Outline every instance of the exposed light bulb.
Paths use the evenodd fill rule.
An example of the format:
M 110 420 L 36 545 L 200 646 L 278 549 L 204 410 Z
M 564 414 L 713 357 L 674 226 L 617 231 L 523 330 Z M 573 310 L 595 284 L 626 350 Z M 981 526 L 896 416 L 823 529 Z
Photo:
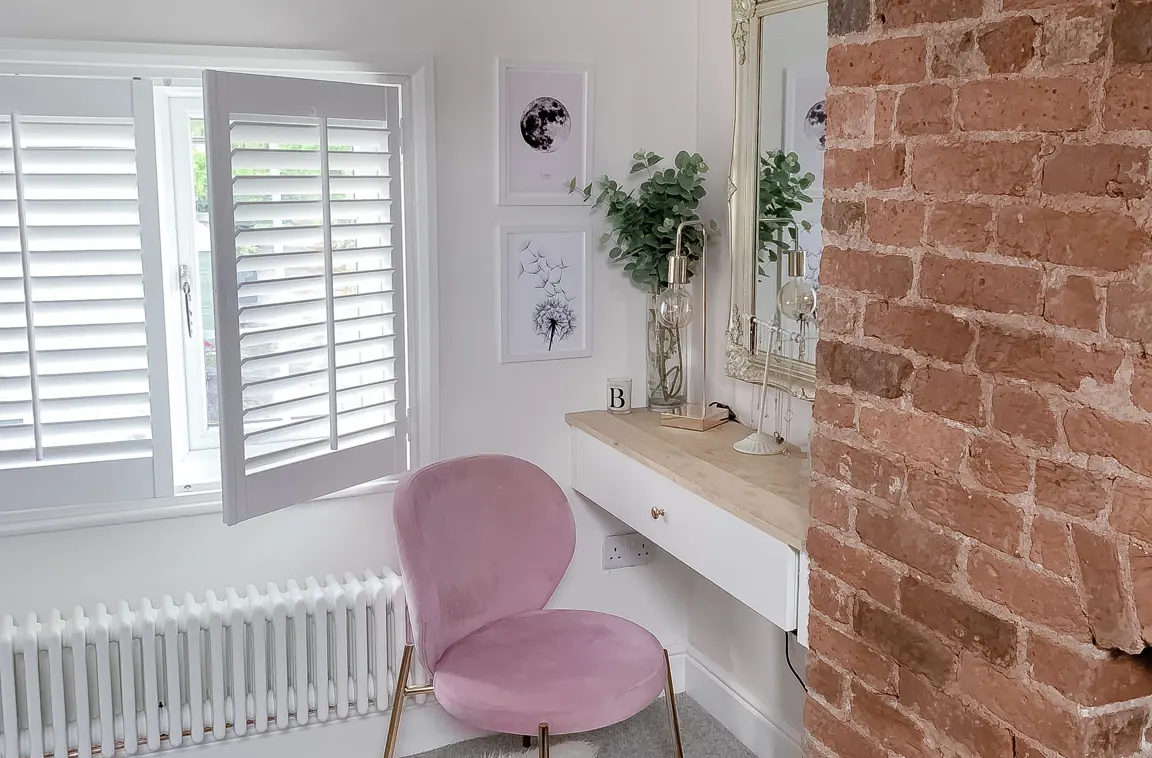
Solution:
M 658 297 L 656 308 L 658 318 L 665 326 L 676 329 L 683 328 L 692 322 L 694 315 L 694 304 L 690 293 L 683 286 L 677 285 L 668 288 Z
M 794 320 L 809 319 L 813 317 L 816 311 L 816 291 L 812 284 L 809 280 L 801 278 L 791 278 L 780 288 L 778 295 L 778 304 L 780 312 L 785 316 Z

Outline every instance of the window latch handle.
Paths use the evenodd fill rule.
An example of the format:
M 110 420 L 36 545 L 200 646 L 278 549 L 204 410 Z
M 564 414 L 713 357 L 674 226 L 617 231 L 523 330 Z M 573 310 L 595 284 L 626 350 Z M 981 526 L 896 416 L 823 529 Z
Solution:
M 187 332 L 190 339 L 193 337 L 193 318 L 192 291 L 189 265 L 181 264 L 179 268 L 180 285 L 184 295 L 185 304 Z

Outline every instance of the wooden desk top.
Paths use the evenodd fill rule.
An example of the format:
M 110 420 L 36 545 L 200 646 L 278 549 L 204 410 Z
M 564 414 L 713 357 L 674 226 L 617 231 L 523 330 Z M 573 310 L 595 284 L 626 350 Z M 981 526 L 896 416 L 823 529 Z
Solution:
M 799 453 L 788 456 L 750 456 L 733 451 L 732 444 L 752 431 L 732 421 L 706 432 L 699 432 L 663 427 L 658 413 L 636 408 L 631 414 L 620 415 L 597 411 L 567 414 L 565 419 L 568 424 L 608 444 L 687 489 L 798 550 L 803 550 L 809 518 L 809 476 L 803 471 Z

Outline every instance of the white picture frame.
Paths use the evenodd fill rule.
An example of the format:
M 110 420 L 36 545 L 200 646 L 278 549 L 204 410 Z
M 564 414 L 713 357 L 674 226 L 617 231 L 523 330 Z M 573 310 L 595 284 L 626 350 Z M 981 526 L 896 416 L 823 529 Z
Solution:
M 591 182 L 592 168 L 593 96 L 593 70 L 591 65 L 516 61 L 501 58 L 498 62 L 498 204 L 503 205 L 581 205 L 583 200 L 582 193 L 569 194 L 568 184 L 574 176 L 580 188 Z M 544 118 L 552 127 L 542 125 L 541 115 L 559 114 L 562 123 L 557 127 L 555 118 Z
M 572 224 L 568 225 L 520 225 L 500 227 L 498 234 L 500 311 L 499 346 L 501 363 L 508 363 L 590 357 L 592 353 L 591 245 L 593 232 L 590 225 Z
M 826 91 L 829 86 L 829 78 L 826 72 L 819 70 L 784 68 L 785 92 L 783 134 L 783 148 L 786 153 L 794 152 L 798 155 L 803 172 L 812 172 L 816 177 L 807 194 L 816 201 L 823 197 L 824 169 L 824 106 Z M 821 126 L 818 130 L 808 123 L 810 111 L 818 105 L 820 109 Z

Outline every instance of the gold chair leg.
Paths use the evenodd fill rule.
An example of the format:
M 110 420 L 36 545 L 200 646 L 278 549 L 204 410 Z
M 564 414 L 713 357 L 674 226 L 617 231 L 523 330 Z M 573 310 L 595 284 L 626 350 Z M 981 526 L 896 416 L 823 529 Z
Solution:
M 668 651 L 664 649 L 664 656 L 666 667 L 666 693 L 674 745 L 676 750 L 676 758 L 684 758 L 674 687 Z
M 410 642 L 405 646 L 397 679 L 386 743 L 383 758 L 393 758 L 397 740 L 399 727 L 404 704 L 408 693 L 407 688 L 414 647 Z
M 539 758 L 549 758 L 549 727 L 547 723 L 541 723 L 539 726 L 538 738 L 539 744 Z

